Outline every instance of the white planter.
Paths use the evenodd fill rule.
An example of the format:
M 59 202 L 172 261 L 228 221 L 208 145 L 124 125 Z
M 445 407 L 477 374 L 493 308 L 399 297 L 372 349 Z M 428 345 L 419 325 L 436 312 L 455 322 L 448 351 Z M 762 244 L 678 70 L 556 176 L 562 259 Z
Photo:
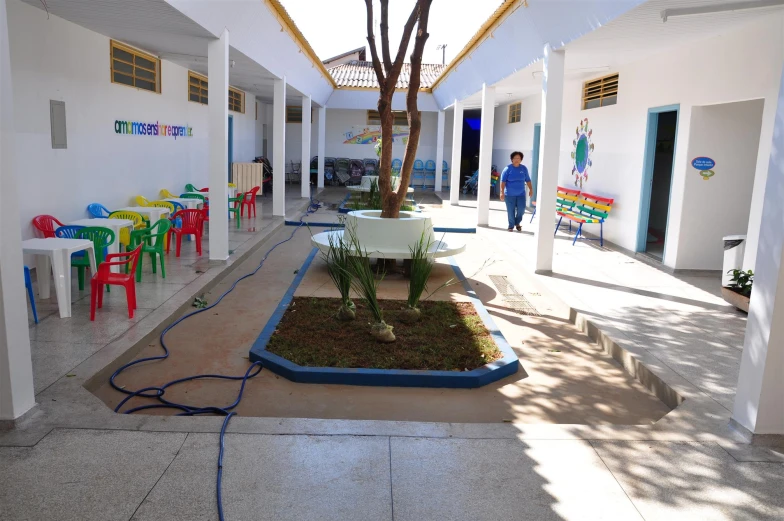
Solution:
M 435 237 L 431 217 L 411 212 L 400 212 L 398 219 L 381 219 L 381 210 L 363 210 L 348 212 L 346 220 L 346 229 L 358 239 L 361 248 L 372 258 L 406 259 L 411 257 L 410 247 L 416 246 L 424 234 L 426 243 L 431 243 L 430 254 L 435 257 L 440 257 L 454 255 L 465 250 L 465 244 L 455 239 L 450 243 Z M 344 236 L 345 230 L 334 230 L 320 233 L 312 236 L 311 243 L 323 251 L 329 251 L 331 236 L 333 243 Z

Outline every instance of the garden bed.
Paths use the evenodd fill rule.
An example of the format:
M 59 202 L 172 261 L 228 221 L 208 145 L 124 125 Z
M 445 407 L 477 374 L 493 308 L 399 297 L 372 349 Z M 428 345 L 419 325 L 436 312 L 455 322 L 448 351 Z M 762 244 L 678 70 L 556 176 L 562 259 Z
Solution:
M 416 324 L 404 324 L 397 320 L 397 313 L 405 307 L 405 301 L 389 300 L 379 301 L 387 323 L 393 327 L 397 340 L 389 344 L 378 343 L 370 335 L 371 315 L 362 302 L 356 300 L 357 310 L 356 319 L 352 322 L 340 322 L 333 318 L 340 304 L 340 299 L 326 298 L 295 297 L 266 346 L 267 351 L 301 366 L 311 367 L 423 370 L 436 371 L 472 371 L 504 356 L 471 303 L 461 302 L 427 301 L 420 303 L 421 318 Z

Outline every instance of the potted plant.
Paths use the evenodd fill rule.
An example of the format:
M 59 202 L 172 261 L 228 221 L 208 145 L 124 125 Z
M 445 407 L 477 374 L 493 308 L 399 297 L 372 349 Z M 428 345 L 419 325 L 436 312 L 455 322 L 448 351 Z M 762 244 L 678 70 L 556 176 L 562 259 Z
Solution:
M 737 308 L 748 313 L 750 297 L 753 283 L 754 274 L 752 270 L 745 271 L 738 269 L 732 269 L 727 272 L 732 275 L 729 287 L 722 287 L 722 295 L 725 300 Z

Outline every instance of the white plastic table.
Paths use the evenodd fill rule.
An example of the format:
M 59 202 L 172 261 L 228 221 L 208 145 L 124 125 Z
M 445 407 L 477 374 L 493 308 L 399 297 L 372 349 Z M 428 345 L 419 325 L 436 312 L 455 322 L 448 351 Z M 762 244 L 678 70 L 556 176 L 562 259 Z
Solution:
M 92 241 L 84 239 L 52 238 L 35 238 L 22 241 L 23 253 L 36 256 L 36 269 L 38 281 L 39 294 L 42 299 L 50 298 L 50 269 L 53 273 L 60 317 L 65 318 L 71 317 L 71 254 L 80 251 L 86 250 L 89 257 L 91 272 L 96 273 L 96 264 L 94 248 Z
M 119 253 L 119 243 L 120 230 L 124 228 L 129 228 L 129 232 L 133 230 L 134 226 L 134 222 L 130 220 L 126 219 L 92 218 L 94 219 L 82 219 L 68 223 L 72 225 L 96 227 L 102 227 L 111 229 L 115 235 L 115 240 L 107 248 L 107 253 Z M 120 273 L 120 266 L 111 266 L 111 271 L 115 273 Z
M 228 197 L 233 198 L 237 197 L 236 196 L 237 190 L 236 188 L 228 187 Z M 205 191 L 203 192 L 187 192 L 185 193 L 194 194 L 198 194 L 204 196 L 205 198 L 209 198 L 209 191 Z M 229 213 L 229 218 L 231 219 L 235 218 L 233 213 Z
M 179 198 L 167 198 L 163 201 L 176 202 L 182 205 L 188 209 L 198 209 L 198 205 L 202 203 L 197 199 Z
M 155 207 L 138 207 L 127 207 L 118 209 L 115 211 L 126 211 L 135 212 L 147 217 L 151 226 L 171 212 L 167 208 Z M 157 243 L 157 238 L 153 238 L 153 244 Z

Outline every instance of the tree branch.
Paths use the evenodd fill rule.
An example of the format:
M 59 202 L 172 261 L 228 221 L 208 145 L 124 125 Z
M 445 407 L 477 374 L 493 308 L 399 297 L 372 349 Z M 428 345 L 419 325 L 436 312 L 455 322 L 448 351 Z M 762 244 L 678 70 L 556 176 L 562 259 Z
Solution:
M 390 55 L 388 32 L 388 4 L 389 0 L 380 0 L 381 10 L 381 22 L 380 26 L 383 62 L 387 75 L 392 67 Z
M 375 71 L 380 88 L 383 92 L 386 86 L 386 79 L 378 55 L 373 30 L 373 11 L 372 0 L 365 0 L 367 15 L 367 38 L 370 48 L 373 66 Z
M 393 85 L 395 85 L 400 74 L 407 49 L 413 30 L 419 16 L 419 11 L 420 9 L 419 2 L 416 3 L 404 27 L 400 45 L 394 62 L 390 70 L 387 71 L 388 78 L 393 78 L 394 80 Z

